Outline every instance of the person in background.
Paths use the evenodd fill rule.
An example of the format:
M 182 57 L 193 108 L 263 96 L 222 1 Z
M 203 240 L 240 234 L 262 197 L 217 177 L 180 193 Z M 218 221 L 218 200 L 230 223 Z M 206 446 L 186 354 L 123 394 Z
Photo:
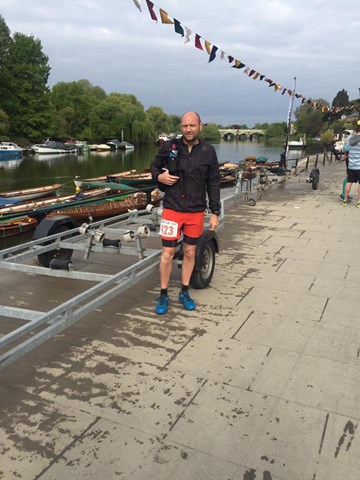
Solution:
M 169 302 L 168 287 L 171 275 L 173 259 L 178 241 L 183 234 L 182 286 L 178 299 L 186 310 L 192 310 L 196 309 L 196 303 L 190 296 L 188 289 L 195 262 L 196 243 L 203 232 L 204 217 L 207 206 L 210 210 L 209 229 L 214 231 L 219 224 L 220 206 L 220 179 L 219 166 L 216 152 L 213 146 L 209 143 L 200 139 L 199 135 L 202 129 L 202 124 L 199 114 L 188 110 L 181 118 L 182 138 L 166 141 L 160 148 L 150 167 L 153 178 L 157 181 L 159 189 L 164 192 L 163 203 L 163 212 L 160 227 L 160 235 L 162 239 L 162 253 L 160 263 L 160 295 L 156 302 L 155 313 L 164 315 L 167 311 Z
M 349 159 L 349 144 L 345 144 L 343 148 L 343 152 L 344 152 L 340 159 L 341 161 L 345 161 L 346 165 L 346 176 L 343 181 L 342 186 L 342 192 L 340 195 L 340 199 L 344 201 L 345 195 L 345 190 L 348 179 Z M 349 203 L 352 199 L 353 198 L 349 195 L 348 195 L 348 201 Z
M 360 120 L 358 120 L 357 123 L 355 134 L 349 138 L 349 163 L 347 183 L 345 187 L 345 195 L 343 200 L 342 205 L 345 206 L 349 203 L 349 196 L 351 189 L 353 183 L 358 183 L 358 198 L 356 206 L 360 209 Z

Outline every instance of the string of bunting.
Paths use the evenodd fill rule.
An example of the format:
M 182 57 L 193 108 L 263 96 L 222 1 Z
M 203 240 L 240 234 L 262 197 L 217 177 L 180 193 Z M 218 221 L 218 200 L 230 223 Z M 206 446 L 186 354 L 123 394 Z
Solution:
M 241 61 L 232 55 L 228 54 L 209 41 L 202 38 L 199 34 L 194 32 L 188 27 L 165 11 L 165 10 L 155 4 L 150 0 L 145 0 L 150 16 L 153 21 L 158 22 L 158 16 L 162 24 L 173 25 L 175 33 L 184 38 L 184 43 L 188 43 L 193 39 L 194 45 L 198 50 L 206 51 L 209 57 L 207 62 L 210 63 L 218 57 L 222 60 L 227 60 L 231 68 L 242 70 L 245 75 L 254 80 L 262 81 L 267 83 L 269 87 L 273 87 L 274 91 L 279 92 L 283 95 L 287 93 L 290 96 L 294 95 L 296 98 L 301 99 L 301 103 L 310 105 L 314 109 L 318 109 L 324 113 L 327 112 L 338 113 L 344 109 L 349 110 L 353 109 L 354 105 L 335 107 L 331 108 L 324 104 L 306 98 L 300 93 L 294 92 L 290 89 L 282 86 L 277 82 Z M 135 5 L 142 14 L 142 10 L 140 0 L 133 0 Z

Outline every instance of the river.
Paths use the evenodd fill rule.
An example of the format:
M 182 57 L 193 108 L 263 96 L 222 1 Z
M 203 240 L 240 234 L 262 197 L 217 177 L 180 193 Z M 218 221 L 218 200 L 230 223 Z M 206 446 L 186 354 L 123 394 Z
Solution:
M 140 147 L 128 152 L 121 151 L 109 152 L 92 152 L 84 154 L 40 155 L 26 156 L 19 160 L 5 161 L 0 161 L 0 191 L 6 191 L 56 183 L 61 183 L 64 194 L 74 191 L 74 185 L 73 180 L 75 176 L 85 178 L 120 172 L 124 170 L 134 169 L 139 170 L 148 168 L 157 151 L 157 146 Z M 272 147 L 260 142 L 241 141 L 243 142 L 224 142 L 214 145 L 220 162 L 228 162 L 237 163 L 249 156 L 265 156 L 270 161 L 279 161 L 281 150 L 280 146 Z M 300 151 L 290 152 L 291 158 L 297 158 L 305 155 Z
M 140 170 L 148 168 L 158 148 L 154 145 L 138 148 L 128 152 L 122 151 L 80 154 L 42 155 L 26 156 L 19 160 L 5 161 L 0 161 L 0 191 L 7 191 L 58 183 L 62 185 L 61 193 L 65 194 L 75 192 L 74 177 L 89 178 L 133 169 Z M 240 141 L 242 142 L 224 142 L 214 145 L 220 163 L 226 162 L 237 163 L 243 160 L 248 156 L 266 156 L 270 162 L 280 160 L 281 146 L 272 147 L 260 142 Z M 0 250 L 32 239 L 33 232 L 29 232 L 24 235 L 0 239 Z M 302 151 L 289 152 L 289 159 L 301 158 L 306 155 Z M 313 153 L 307 150 L 306 154 Z

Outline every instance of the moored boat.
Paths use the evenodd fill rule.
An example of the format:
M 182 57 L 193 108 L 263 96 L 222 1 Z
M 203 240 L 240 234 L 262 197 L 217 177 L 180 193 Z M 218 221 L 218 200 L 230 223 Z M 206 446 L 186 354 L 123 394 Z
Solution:
M 166 133 L 164 132 L 159 134 L 157 139 L 156 142 L 157 145 L 160 146 L 166 141 L 170 140 L 170 136 Z
M 6 202 L 13 203 L 14 201 L 17 202 L 25 201 L 44 197 L 55 194 L 56 191 L 60 189 L 61 184 L 53 184 L 51 185 L 11 191 L 0 192 L 0 204 L 6 204 Z
M 109 152 L 111 149 L 109 145 L 105 144 L 98 144 L 96 147 L 96 151 L 99 152 Z
M 152 178 L 150 171 L 139 172 L 135 170 L 130 170 L 112 174 L 111 174 L 90 178 L 83 179 L 76 177 L 74 180 L 74 182 L 77 187 L 82 187 L 89 183 L 92 184 L 95 182 L 105 182 L 120 183 L 124 185 L 130 186 L 135 188 L 148 185 L 155 185 L 156 183 Z
M 126 172 L 120 173 L 115 176 L 109 175 L 107 176 L 110 181 L 118 181 L 123 184 L 131 186 L 135 188 L 145 186 L 156 185 L 156 181 L 153 180 L 151 172 L 136 172 L 130 171 L 132 172 Z
M 86 221 L 91 217 L 93 220 L 98 219 L 107 218 L 125 213 L 131 210 L 138 209 L 136 210 L 145 209 L 148 204 L 158 205 L 161 200 L 161 195 L 159 189 L 154 189 L 151 193 L 151 197 L 150 202 L 147 194 L 143 192 L 139 192 L 129 195 L 123 195 L 119 197 L 114 197 L 95 202 L 91 202 L 83 205 L 55 209 L 49 214 L 46 216 L 65 215 L 69 216 L 79 222 Z
M 7 160 L 11 158 L 18 157 L 22 155 L 22 148 L 20 147 L 16 144 L 12 142 L 1 142 L 0 145 L 0 160 Z
M 0 220 L 0 237 L 2 239 L 18 235 L 27 232 L 36 228 L 37 224 L 37 219 L 28 216 L 24 216 L 8 220 Z
M 73 144 L 66 144 L 62 142 L 53 141 L 48 139 L 44 142 L 40 144 L 36 144 L 31 147 L 35 154 L 66 154 L 73 153 L 75 154 L 79 152 L 79 148 Z
M 124 150 L 131 150 L 135 149 L 135 147 L 132 143 L 125 141 L 121 141 L 118 147 L 118 148 Z
M 287 143 L 287 147 L 289 150 L 300 149 L 300 150 L 306 148 L 306 142 L 305 138 L 301 138 L 298 140 L 294 140 L 290 141 Z
M 28 202 L 23 202 L 11 205 L 0 207 L 0 218 L 10 216 L 12 217 L 32 213 L 39 211 L 44 212 L 49 211 L 53 208 L 75 204 L 77 202 L 86 201 L 93 198 L 107 195 L 111 191 L 107 187 L 102 189 L 97 189 L 79 192 L 67 195 L 45 198 Z

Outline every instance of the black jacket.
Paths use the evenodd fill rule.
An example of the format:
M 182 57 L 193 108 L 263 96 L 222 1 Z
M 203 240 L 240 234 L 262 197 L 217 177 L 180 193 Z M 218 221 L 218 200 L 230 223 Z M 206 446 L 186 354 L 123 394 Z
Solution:
M 180 178 L 176 184 L 169 186 L 157 182 L 160 188 L 164 192 L 163 207 L 182 212 L 193 212 L 204 211 L 208 206 L 212 213 L 220 211 L 220 178 L 218 161 L 215 149 L 212 145 L 205 141 L 200 140 L 199 144 L 193 146 L 190 154 L 187 145 L 183 143 L 182 139 L 167 141 L 160 147 L 156 156 L 150 167 L 153 178 L 157 180 L 158 176 L 167 168 L 170 173 L 178 175 Z M 207 199 L 206 194 L 210 203 L 207 206 Z

